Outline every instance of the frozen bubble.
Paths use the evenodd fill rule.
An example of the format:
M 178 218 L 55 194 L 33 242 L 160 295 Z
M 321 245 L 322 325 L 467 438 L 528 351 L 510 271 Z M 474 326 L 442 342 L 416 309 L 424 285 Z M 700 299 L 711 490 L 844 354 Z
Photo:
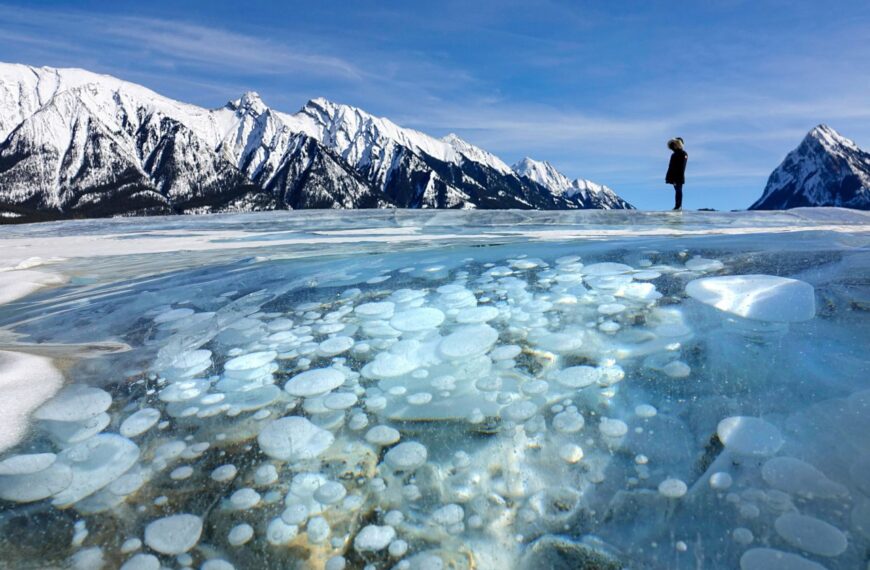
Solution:
M 394 528 L 389 526 L 368 525 L 361 529 L 354 540 L 354 549 L 359 552 L 377 552 L 387 548 L 390 543 L 396 538 L 396 533 Z
M 366 319 L 388 319 L 392 317 L 395 309 L 395 304 L 391 302 L 377 302 L 373 303 L 367 303 L 359 305 L 354 309 L 354 313 L 360 317 Z
M 66 464 L 55 462 L 53 454 L 36 454 L 32 455 L 22 455 L 11 457 L 0 464 L 8 474 L 0 475 L 0 499 L 17 502 L 32 502 L 47 498 L 68 488 L 73 479 L 72 470 Z M 46 455 L 53 460 L 47 467 L 42 467 L 46 463 Z M 33 469 L 42 468 L 32 472 L 24 472 L 29 469 Z
M 439 352 L 446 358 L 454 360 L 467 359 L 484 354 L 494 345 L 498 338 L 498 331 L 487 325 L 467 325 L 459 328 L 441 341 L 438 347 Z
M 723 311 L 749 319 L 778 322 L 796 322 L 812 319 L 815 314 L 815 300 L 813 287 L 809 284 L 798 280 L 766 275 L 735 275 L 731 276 L 704 278 L 692 281 L 686 285 L 686 293 L 694 299 Z
M 388 552 L 392 558 L 399 558 L 403 556 L 408 552 L 409 546 L 407 542 L 400 539 L 392 541 L 389 545 Z
M 589 366 L 574 366 L 563 369 L 556 374 L 556 381 L 569 388 L 582 388 L 598 383 L 600 376 L 600 369 Z
M 249 353 L 232 359 L 226 362 L 224 369 L 231 372 L 256 369 L 260 368 L 274 361 L 277 356 L 276 351 L 262 351 Z
M 327 560 L 324 570 L 345 570 L 346 566 L 346 560 L 343 556 L 337 555 Z
M 419 443 L 411 441 L 401 443 L 389 450 L 384 457 L 384 461 L 387 465 L 396 470 L 406 471 L 413 470 L 421 466 L 426 462 L 428 455 L 426 447 Z
M 614 333 L 620 330 L 621 326 L 617 323 L 612 321 L 605 321 L 598 326 L 599 330 L 605 333 Z
M 133 556 L 124 563 L 120 568 L 120 570 L 160 570 L 161 566 L 159 560 L 155 555 L 141 553 Z
M 160 416 L 160 412 L 153 408 L 143 408 L 130 415 L 120 426 L 120 435 L 130 438 L 138 436 L 147 431 L 159 421 Z
M 516 422 L 522 422 L 532 417 L 537 411 L 538 407 L 533 402 L 526 400 L 522 400 L 513 403 L 505 407 L 502 411 L 502 415 L 508 420 Z
M 583 335 L 579 331 L 576 333 L 567 333 L 563 332 L 557 333 L 547 333 L 536 335 L 532 339 L 536 345 L 543 349 L 559 354 L 564 354 L 571 353 L 580 349 L 583 345 Z
M 351 349 L 355 342 L 353 338 L 346 336 L 337 336 L 323 341 L 318 345 L 317 352 L 318 355 L 328 357 L 335 356 Z
M 425 392 L 421 392 L 407 396 L 406 400 L 409 404 L 414 405 L 424 405 L 430 402 L 433 397 L 431 393 Z
M 733 480 L 730 474 L 726 472 L 716 472 L 711 475 L 709 479 L 709 484 L 713 489 L 720 490 L 725 490 L 729 488 L 733 484 Z
M 89 496 L 107 485 L 122 475 L 135 464 L 139 456 L 139 447 L 127 438 L 114 434 L 100 434 L 64 450 L 58 456 L 57 461 L 70 467 L 72 477 L 69 486 L 55 495 L 52 503 L 58 507 L 66 507 Z
M 246 510 L 257 506 L 261 500 L 261 495 L 251 488 L 243 488 L 234 492 L 229 499 L 230 503 L 235 510 Z
M 345 376 L 337 370 L 333 368 L 321 368 L 303 372 L 293 377 L 285 384 L 284 389 L 291 395 L 301 397 L 309 397 L 318 396 L 329 392 L 342 385 L 345 381 Z
M 198 542 L 202 532 L 202 518 L 191 514 L 178 514 L 158 519 L 148 524 L 145 529 L 145 544 L 159 553 L 169 555 L 178 555 L 186 552 L 193 548 Z
M 184 465 L 186 466 L 181 466 L 173 470 L 170 474 L 170 478 L 174 480 L 183 480 L 189 478 L 193 473 L 193 468 L 190 466 Z
M 674 478 L 667 478 L 660 483 L 658 487 L 659 494 L 669 498 L 679 498 L 685 495 L 688 489 L 686 483 L 681 480 Z
M 606 366 L 598 369 L 600 376 L 598 380 L 598 385 L 606 387 L 614 385 L 621 381 L 625 378 L 625 371 L 619 366 L 614 365 L 610 366 Z
M 137 538 L 131 538 L 124 541 L 121 546 L 120 551 L 125 554 L 139 550 L 142 546 L 142 541 Z
M 721 261 L 699 257 L 694 257 L 685 262 L 685 268 L 691 271 L 710 272 L 722 270 L 724 265 Z
M 602 417 L 599 424 L 599 429 L 603 436 L 618 438 L 626 435 L 628 428 L 627 424 L 621 420 Z
M 25 475 L 39 472 L 45 470 L 54 463 L 56 459 L 56 455 L 52 453 L 39 453 L 37 454 L 22 454 L 9 457 L 0 462 L 0 476 L 9 475 Z
M 549 383 L 543 380 L 531 380 L 523 383 L 520 388 L 523 393 L 527 395 L 538 395 L 546 393 L 549 388 Z
M 78 422 L 90 419 L 103 413 L 111 406 L 112 400 L 110 394 L 101 389 L 78 384 L 73 384 L 62 389 L 50 400 L 44 404 L 34 412 L 33 418 L 39 420 L 47 420 L 59 422 Z
M 277 546 L 287 544 L 298 535 L 298 526 L 291 524 L 287 524 L 282 518 L 278 517 L 271 520 L 267 527 L 266 534 L 266 539 L 269 544 Z
M 618 314 L 626 310 L 626 306 L 622 304 L 618 303 L 606 303 L 598 306 L 598 313 L 604 315 L 609 316 L 613 315 Z
M 254 534 L 254 529 L 249 524 L 243 523 L 233 527 L 229 532 L 227 538 L 230 545 L 235 546 L 240 546 L 250 541 Z
M 331 531 L 329 524 L 323 517 L 317 516 L 309 520 L 306 529 L 309 542 L 316 544 L 324 542 L 328 537 Z
M 462 522 L 464 519 L 464 510 L 459 504 L 449 504 L 439 508 L 433 512 L 431 518 L 434 523 L 444 526 L 450 526 Z
M 254 474 L 254 480 L 257 485 L 269 485 L 277 481 L 278 477 L 277 469 L 274 465 L 266 463 L 257 468 Z
M 641 404 L 635 407 L 635 413 L 638 417 L 645 418 L 649 418 L 653 417 L 657 415 L 657 410 L 654 406 L 647 404 Z
M 304 523 L 308 519 L 309 513 L 308 509 L 305 504 L 294 504 L 288 505 L 281 515 L 281 519 L 286 523 L 290 525 L 299 525 Z
M 806 498 L 830 498 L 847 495 L 849 490 L 842 485 L 830 480 L 820 471 L 810 464 L 792 457 L 774 457 L 765 462 L 762 468 L 762 477 L 770 486 L 788 493 L 797 494 Z
M 211 559 L 204 562 L 200 568 L 200 570 L 235 570 L 235 567 L 229 562 L 225 560 L 221 559 Z
M 634 270 L 629 266 L 624 264 L 609 262 L 604 262 L 602 263 L 597 263 L 585 266 L 582 271 L 587 275 L 592 276 L 606 276 L 623 274 L 632 272 Z
M 734 541 L 740 544 L 744 545 L 748 545 L 752 543 L 754 539 L 754 535 L 749 529 L 742 527 L 738 527 L 733 530 L 731 534 Z
M 691 372 L 691 368 L 684 362 L 677 360 L 669 363 L 662 368 L 662 371 L 668 376 L 674 378 L 685 378 L 689 376 Z
M 271 422 L 265 426 L 258 436 L 258 442 L 262 451 L 274 459 L 293 462 L 311 459 L 315 458 L 325 451 L 334 442 L 334 436 L 329 432 L 318 427 L 305 418 L 297 417 L 286 417 Z
M 464 324 L 473 324 L 484 323 L 499 317 L 499 311 L 497 308 L 490 306 L 480 306 L 466 309 L 460 312 L 456 317 L 456 322 Z
M 322 485 L 315 491 L 313 496 L 315 500 L 322 504 L 328 505 L 336 503 L 340 501 L 346 496 L 347 492 L 344 486 L 340 483 L 333 481 L 328 481 Z
M 233 479 L 237 473 L 237 468 L 231 464 L 225 464 L 214 469 L 211 474 L 212 479 L 218 482 L 225 482 Z
M 495 361 L 503 360 L 510 360 L 520 355 L 522 351 L 521 347 L 514 345 L 504 345 L 495 347 L 490 353 L 490 357 Z
M 332 393 L 323 398 L 323 404 L 327 409 L 334 410 L 343 410 L 351 407 L 357 403 L 358 399 L 355 394 L 348 392 L 340 392 L 336 393 Z
M 827 570 L 824 566 L 795 554 L 790 553 L 770 548 L 755 548 L 747 551 L 740 557 L 740 570 Z
M 553 419 L 553 428 L 560 433 L 575 433 L 579 431 L 584 427 L 585 423 L 584 417 L 580 413 L 575 410 L 566 410 L 556 414 Z
M 824 521 L 809 516 L 793 513 L 786 513 L 775 519 L 774 526 L 778 534 L 788 543 L 801 550 L 822 556 L 831 557 L 839 556 L 847 549 L 847 538 L 840 530 Z
M 742 455 L 763 456 L 769 456 L 775 454 L 782 446 L 784 441 L 778 427 L 758 418 L 743 416 L 734 416 L 721 420 L 717 427 L 717 433 L 720 440 L 728 450 Z
M 388 426 L 379 425 L 369 429 L 365 436 L 366 440 L 370 443 L 382 446 L 390 445 L 399 441 L 400 437 L 399 431 Z
M 399 331 L 406 332 L 419 332 L 437 328 L 445 321 L 445 315 L 441 310 L 434 308 L 415 308 L 395 314 L 392 318 L 389 323 L 391 327 Z
M 559 451 L 559 457 L 564 461 L 570 464 L 578 463 L 583 457 L 583 451 L 581 447 L 575 444 L 569 444 L 571 443 L 560 446 Z
M 654 280 L 660 277 L 661 273 L 657 271 L 647 270 L 649 271 L 638 271 L 632 274 L 633 278 L 637 280 L 644 281 Z

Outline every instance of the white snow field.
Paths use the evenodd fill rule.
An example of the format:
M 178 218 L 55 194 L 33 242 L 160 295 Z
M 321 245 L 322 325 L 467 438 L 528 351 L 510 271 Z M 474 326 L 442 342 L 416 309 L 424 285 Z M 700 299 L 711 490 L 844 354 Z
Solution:
M 78 221 L 3 227 L 0 245 L 0 568 L 135 568 L 524 569 L 864 569 L 870 538 L 870 214 L 840 209 L 806 209 L 781 212 L 708 213 L 451 211 L 326 211 Z

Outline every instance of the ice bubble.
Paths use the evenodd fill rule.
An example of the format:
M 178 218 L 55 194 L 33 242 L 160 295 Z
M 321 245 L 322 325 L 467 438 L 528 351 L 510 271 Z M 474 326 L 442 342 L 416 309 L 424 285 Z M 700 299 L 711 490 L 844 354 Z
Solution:
M 174 480 L 181 480 L 189 478 L 193 473 L 193 468 L 190 466 L 180 466 L 172 471 L 170 474 L 170 478 Z
M 129 439 L 113 434 L 100 434 L 64 450 L 58 456 L 57 461 L 70 467 L 72 477 L 69 486 L 54 496 L 53 504 L 58 507 L 66 507 L 98 491 L 122 475 L 135 464 L 139 456 L 139 447 Z
M 571 443 L 560 446 L 558 453 L 560 458 L 567 463 L 572 464 L 579 462 L 583 457 L 583 451 L 581 447 L 575 444 L 569 444 Z
M 261 368 L 275 360 L 278 354 L 274 351 L 263 351 L 261 352 L 254 352 L 239 356 L 230 360 L 224 365 L 224 369 L 229 372 L 233 372 L 244 371 Z
M 392 448 L 385 454 L 384 461 L 387 465 L 396 470 L 407 471 L 413 470 L 421 466 L 426 462 L 428 455 L 426 447 L 419 443 L 411 441 L 401 443 Z
M 688 489 L 686 483 L 681 480 L 674 478 L 667 478 L 660 483 L 658 487 L 659 494 L 669 498 L 679 498 L 685 495 Z
M 694 257 L 685 262 L 685 268 L 691 271 L 710 272 L 722 270 L 724 265 L 721 261 L 703 258 L 701 257 Z
M 445 321 L 445 315 L 441 310 L 434 308 L 415 308 L 395 314 L 392 318 L 389 323 L 391 327 L 399 331 L 406 332 L 419 332 L 437 328 Z
M 806 498 L 832 498 L 848 494 L 848 489 L 842 485 L 830 480 L 820 471 L 812 465 L 798 459 L 790 457 L 775 457 L 766 461 L 762 468 L 762 477 L 770 486 L 786 492 L 800 495 Z
M 55 463 L 56 455 L 52 453 L 40 453 L 36 454 L 22 454 L 9 457 L 0 462 L 0 476 L 9 475 L 24 475 L 36 473 L 44 470 Z
M 343 556 L 337 555 L 327 560 L 324 570 L 345 570 L 346 566 L 346 560 Z
M 159 420 L 160 416 L 160 412 L 153 408 L 143 408 L 132 414 L 124 420 L 120 427 L 120 434 L 125 437 L 130 438 L 135 437 L 151 429 Z
M 254 474 L 254 480 L 257 485 L 269 485 L 277 481 L 278 477 L 277 469 L 274 465 L 266 463 L 257 468 Z
M 815 314 L 815 300 L 813 287 L 806 282 L 780 277 L 765 275 L 736 275 L 698 279 L 690 282 L 686 286 L 686 293 L 694 299 L 723 311 L 749 319 L 778 322 L 796 322 L 812 319 Z
M 713 489 L 720 490 L 725 490 L 731 487 L 733 480 L 730 474 L 726 472 L 715 472 L 710 476 L 709 480 L 709 484 Z
M 305 418 L 295 416 L 282 418 L 271 422 L 265 426 L 258 436 L 258 442 L 262 451 L 274 459 L 293 462 L 306 460 L 315 458 L 325 451 L 334 442 L 334 436 L 329 432 L 318 427 Z
M 285 384 L 284 389 L 291 395 L 301 397 L 309 397 L 318 396 L 329 392 L 342 385 L 345 381 L 345 376 L 337 370 L 333 368 L 321 368 L 303 372 L 293 377 Z
M 560 433 L 575 433 L 579 431 L 584 427 L 585 423 L 584 417 L 580 413 L 575 410 L 566 410 L 556 414 L 553 419 L 553 428 Z
M 177 514 L 155 520 L 147 525 L 145 529 L 145 543 L 154 550 L 160 553 L 168 555 L 180 555 L 192 549 L 198 542 L 202 532 L 203 523 L 200 517 L 190 514 Z
M 613 315 L 618 314 L 626 310 L 626 306 L 622 304 L 618 303 L 609 303 L 598 306 L 598 313 L 604 315 L 609 316 Z
M 549 388 L 549 383 L 543 380 L 531 380 L 523 383 L 520 388 L 523 393 L 527 395 L 538 395 L 546 393 Z
M 368 442 L 376 445 L 385 446 L 390 445 L 399 441 L 400 437 L 399 431 L 388 426 L 379 425 L 369 429 L 365 436 L 365 438 Z
M 605 321 L 598 326 L 599 330 L 603 332 L 612 334 L 620 330 L 622 326 L 617 323 L 612 321 Z
M 832 557 L 839 556 L 847 549 L 847 537 L 837 528 L 821 520 L 809 516 L 793 513 L 787 513 L 778 517 L 774 522 L 774 526 L 778 534 L 787 542 L 801 550 L 822 556 Z
M 211 559 L 204 562 L 200 568 L 200 570 L 235 570 L 235 567 L 229 562 L 225 560 L 221 559 Z
M 444 526 L 450 526 L 462 522 L 464 518 L 464 510 L 459 504 L 447 504 L 433 512 L 431 518 L 434 523 Z
M 751 544 L 754 540 L 754 536 L 752 532 L 748 529 L 744 527 L 737 527 L 732 532 L 732 537 L 734 541 L 740 544 L 747 545 Z
M 534 336 L 532 339 L 535 344 L 542 349 L 550 351 L 559 354 L 567 354 L 579 350 L 583 345 L 583 335 L 579 331 L 576 333 L 569 333 L 565 332 L 555 333 L 547 333 Z
M 599 424 L 599 429 L 603 436 L 616 438 L 623 437 L 628 431 L 628 427 L 626 423 L 621 420 L 602 417 Z
M 430 402 L 433 397 L 431 393 L 425 392 L 421 392 L 407 396 L 406 400 L 409 404 L 414 405 L 424 405 Z
M 598 369 L 600 376 L 597 383 L 601 386 L 606 387 L 614 385 L 621 381 L 625 378 L 625 372 L 620 366 L 615 365 L 605 366 Z
M 340 483 L 333 481 L 328 481 L 322 485 L 314 492 L 313 497 L 315 500 L 322 504 L 327 505 L 336 503 L 340 501 L 346 496 L 347 492 L 344 486 Z
M 674 378 L 685 378 L 689 376 L 691 372 L 691 368 L 684 362 L 677 360 L 669 363 L 662 368 L 662 371 L 668 376 Z
M 770 548 L 755 548 L 747 551 L 740 557 L 740 570 L 828 570 L 823 566 L 815 562 L 806 559 L 798 555 Z
M 758 418 L 743 416 L 734 416 L 721 420 L 717 427 L 717 433 L 720 440 L 728 450 L 742 455 L 763 456 L 769 456 L 775 454 L 782 446 L 784 441 L 778 427 Z
M 660 277 L 661 273 L 657 271 L 646 270 L 644 271 L 638 271 L 632 274 L 633 278 L 637 280 L 643 281 L 647 281 L 654 280 Z
M 50 400 L 44 404 L 34 412 L 33 418 L 39 420 L 46 420 L 60 422 L 78 422 L 87 420 L 104 413 L 111 406 L 112 400 L 111 395 L 102 389 L 78 384 L 73 384 L 62 389 Z
M 456 322 L 464 324 L 473 324 L 484 323 L 493 320 L 499 316 L 499 311 L 497 308 L 490 306 L 480 306 L 478 307 L 469 308 L 460 312 L 456 317 Z
M 490 352 L 490 356 L 492 359 L 497 361 L 502 360 L 510 360 L 520 355 L 522 351 L 521 347 L 514 345 L 503 345 L 495 348 Z
M 654 406 L 647 404 L 641 404 L 635 407 L 635 413 L 638 417 L 645 418 L 649 418 L 653 417 L 657 415 L 657 410 Z
M 331 531 L 329 524 L 323 517 L 317 516 L 309 520 L 306 529 L 309 542 L 316 544 L 324 542 L 328 537 Z
M 351 349 L 355 342 L 353 338 L 346 336 L 336 336 L 323 341 L 318 345 L 317 354 L 321 356 L 328 357 L 335 356 Z
M 224 482 L 232 480 L 237 475 L 237 468 L 231 464 L 225 464 L 214 469 L 211 474 L 212 479 L 218 482 Z
M 161 566 L 159 560 L 155 555 L 141 553 L 133 556 L 124 563 L 120 568 L 120 570 L 160 570 Z
M 394 315 L 395 304 L 387 301 L 388 302 L 378 302 L 361 304 L 354 309 L 355 314 L 364 319 L 389 319 Z
M 233 527 L 229 532 L 227 538 L 230 545 L 235 546 L 240 546 L 250 541 L 254 534 L 254 529 L 249 524 L 243 523 Z
M 353 540 L 353 548 L 358 552 L 378 552 L 386 548 L 396 537 L 396 530 L 390 526 L 379 526 L 371 524 L 362 528 Z
M 295 504 L 288 505 L 286 509 L 282 512 L 281 517 L 282 520 L 289 525 L 299 525 L 304 523 L 308 519 L 309 513 L 308 509 L 306 505 L 297 503 Z
M 505 407 L 502 411 L 502 415 L 508 420 L 516 422 L 522 422 L 532 417 L 537 411 L 538 407 L 533 402 L 526 400 L 522 400 L 513 403 Z
M 498 338 L 498 332 L 490 326 L 481 324 L 482 325 L 467 325 L 459 328 L 441 341 L 438 347 L 439 352 L 445 357 L 452 360 L 467 359 L 484 354 L 494 345 Z
M 629 266 L 624 264 L 609 262 L 604 262 L 602 263 L 597 263 L 585 266 L 582 271 L 587 275 L 594 276 L 606 276 L 623 274 L 632 272 L 634 270 Z
M 581 365 L 566 368 L 560 371 L 556 375 L 556 381 L 565 386 L 571 388 L 583 388 L 597 383 L 600 378 L 600 370 L 594 367 Z
M 120 551 L 125 554 L 139 550 L 142 546 L 142 541 L 137 538 L 131 538 L 124 541 L 121 546 Z
M 407 542 L 400 539 L 392 541 L 389 545 L 388 552 L 392 558 L 399 558 L 403 556 L 408 552 L 409 546 Z

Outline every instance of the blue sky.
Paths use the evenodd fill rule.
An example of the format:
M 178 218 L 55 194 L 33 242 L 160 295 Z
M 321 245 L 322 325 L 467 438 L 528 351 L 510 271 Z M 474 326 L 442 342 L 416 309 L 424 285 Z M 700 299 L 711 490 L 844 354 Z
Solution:
M 141 83 L 168 96 L 214 108 L 250 89 L 259 92 L 270 106 L 290 113 L 317 95 L 352 105 L 437 136 L 453 132 L 512 163 L 524 156 L 550 161 L 566 174 L 606 183 L 641 209 L 666 208 L 673 192 L 662 183 L 668 157 L 665 140 L 682 135 L 689 151 L 685 207 L 745 208 L 759 196 L 770 172 L 815 124 L 826 123 L 864 147 L 870 147 L 870 3 L 866 0 L 754 0 L 557 2 L 358 0 L 303 2 L 150 0 L 146 2 L 68 1 L 0 2 L 0 60 L 38 65 L 81 67 Z

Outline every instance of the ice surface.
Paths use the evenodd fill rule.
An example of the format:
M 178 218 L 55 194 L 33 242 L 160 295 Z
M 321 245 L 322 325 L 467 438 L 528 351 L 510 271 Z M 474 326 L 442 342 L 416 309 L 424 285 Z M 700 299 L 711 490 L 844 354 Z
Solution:
M 870 545 L 870 447 L 870 391 L 866 385 L 870 267 L 868 215 L 838 209 L 766 213 L 506 212 L 316 212 L 194 218 L 99 220 L 7 228 L 2 239 L 0 266 L 26 284 L 33 256 L 57 279 L 1 308 L 0 378 L 12 377 L 13 398 L 0 398 L 0 423 L 17 431 L 0 458 L 0 565 L 19 567 L 155 566 L 203 568 L 289 567 L 301 559 L 316 567 L 382 567 L 527 568 L 565 555 L 572 568 L 591 561 L 604 568 L 856 568 Z

